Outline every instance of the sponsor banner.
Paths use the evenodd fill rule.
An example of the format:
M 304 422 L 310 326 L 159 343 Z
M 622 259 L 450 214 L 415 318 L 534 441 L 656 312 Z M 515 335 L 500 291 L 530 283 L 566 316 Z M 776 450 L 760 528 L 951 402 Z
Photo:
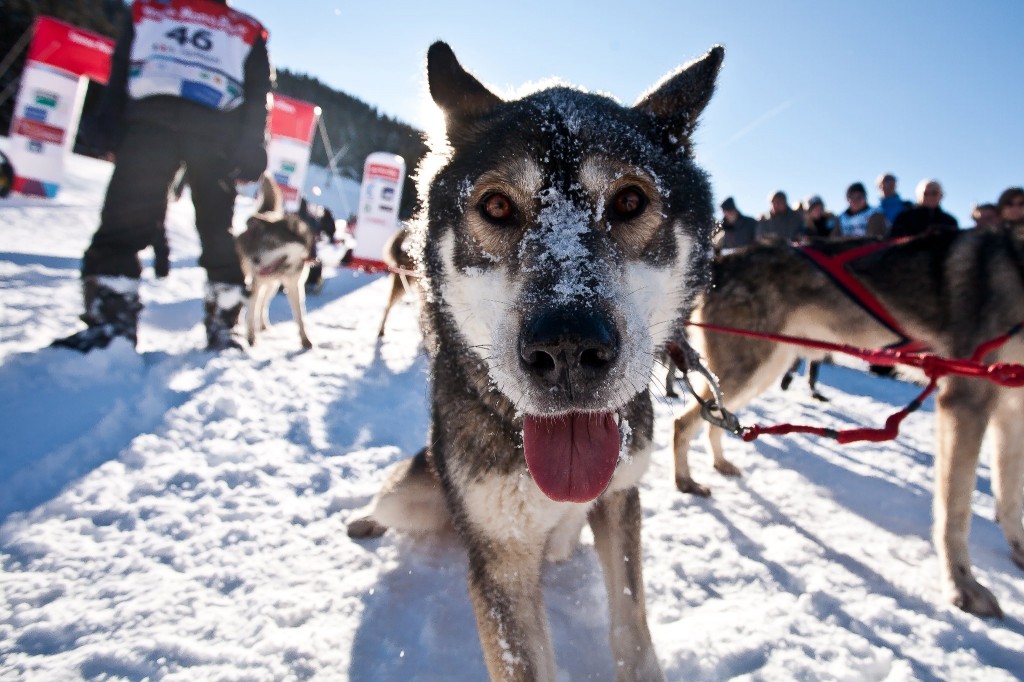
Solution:
M 406 169 L 404 159 L 400 156 L 384 152 L 376 152 L 369 155 L 365 161 L 355 233 L 356 243 L 352 254 L 355 262 L 375 264 L 381 268 L 387 268 L 382 259 L 383 250 L 388 240 L 399 227 L 399 210 Z
M 71 151 L 78 126 L 87 83 L 85 78 L 40 62 L 27 62 L 23 72 L 11 126 L 9 156 L 16 171 L 15 190 L 23 193 L 51 197 L 56 196 L 64 176 L 65 156 Z
M 320 108 L 313 104 L 281 95 L 275 94 L 270 122 L 270 136 L 275 137 L 283 137 L 299 141 L 311 145 L 320 113 Z
M 59 68 L 79 76 L 83 76 L 106 85 L 109 76 L 114 45 L 113 40 L 50 17 L 40 16 L 36 21 L 33 39 L 28 52 L 27 59 Z
M 36 21 L 25 67 L 21 79 L 11 125 L 9 155 L 17 174 L 14 183 L 14 190 L 27 194 L 55 197 L 63 180 L 65 158 L 73 146 L 77 132 L 88 78 L 104 83 L 108 81 L 115 41 L 49 17 L 41 16 Z
M 268 146 L 268 170 L 282 190 L 285 211 L 295 212 L 298 208 L 308 169 L 313 137 L 318 119 L 321 111 L 319 107 L 310 103 L 275 94 L 270 120 L 270 140 Z

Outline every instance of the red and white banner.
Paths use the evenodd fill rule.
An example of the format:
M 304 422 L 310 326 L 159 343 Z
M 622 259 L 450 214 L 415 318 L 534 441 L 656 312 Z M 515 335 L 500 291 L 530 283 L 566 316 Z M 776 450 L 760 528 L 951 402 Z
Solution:
M 405 160 L 400 156 L 384 152 L 374 152 L 367 157 L 364 166 L 355 234 L 356 242 L 349 266 L 375 271 L 388 268 L 382 259 L 383 249 L 389 239 L 399 228 L 399 211 L 406 170 Z
M 88 78 L 106 83 L 109 75 L 114 45 L 112 40 L 49 17 L 38 17 L 22 75 L 10 131 L 10 158 L 16 172 L 14 190 L 26 194 L 55 198 L 63 179 L 65 158 L 72 149 L 77 132 Z
M 82 29 L 50 17 L 40 16 L 36 22 L 34 36 L 27 55 L 28 60 L 50 65 L 71 73 L 104 84 L 108 81 L 114 47 L 114 40 Z
M 294 212 L 298 209 L 308 169 L 313 138 L 321 111 L 320 107 L 307 102 L 275 94 L 273 107 L 270 119 L 270 140 L 268 146 L 268 170 L 282 190 L 285 210 Z

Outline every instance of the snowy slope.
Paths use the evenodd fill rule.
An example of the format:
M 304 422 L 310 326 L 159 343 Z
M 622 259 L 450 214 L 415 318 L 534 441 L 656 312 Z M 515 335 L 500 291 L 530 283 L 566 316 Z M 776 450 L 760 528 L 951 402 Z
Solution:
M 466 558 L 454 538 L 387 535 L 376 541 L 353 543 L 345 534 L 345 519 L 370 499 L 389 465 L 422 446 L 427 428 L 426 369 L 413 306 L 405 302 L 393 315 L 383 344 L 375 340 L 387 282 L 330 267 L 324 292 L 309 299 L 312 351 L 303 353 L 284 298 L 273 301 L 272 328 L 248 355 L 201 353 L 201 274 L 188 201 L 170 207 L 173 272 L 164 282 L 145 277 L 139 353 L 122 344 L 85 357 L 44 347 L 53 338 L 78 328 L 78 261 L 93 230 L 110 166 L 75 156 L 68 189 L 55 203 L 18 198 L 0 202 L 0 624 L 0 680 L 479 680 L 486 677 L 465 584 Z M 1012 564 L 994 517 L 987 457 L 981 468 L 970 544 L 978 576 L 997 595 L 1007 615 L 1004 621 L 979 620 L 942 605 L 930 537 L 932 405 L 908 419 L 900 441 L 842 448 L 807 438 L 765 438 L 751 445 L 727 439 L 727 453 L 746 473 L 738 482 L 715 474 L 702 442 L 693 451 L 694 475 L 715 490 L 707 501 L 682 496 L 673 488 L 670 422 L 682 403 L 657 402 L 657 455 L 642 488 L 648 620 L 668 679 L 1012 680 L 1024 674 L 1024 574 Z M 582 548 L 566 563 L 546 567 L 545 588 L 561 680 L 610 680 L 614 668 L 606 647 L 607 618 L 600 569 L 587 531 Z M 810 421 L 878 424 L 917 389 L 841 367 L 824 367 L 822 389 L 834 400 L 826 406 L 809 399 L 799 381 L 787 394 L 774 390 L 741 415 L 747 422 Z M 251 200 L 238 200 L 237 220 L 252 212 Z

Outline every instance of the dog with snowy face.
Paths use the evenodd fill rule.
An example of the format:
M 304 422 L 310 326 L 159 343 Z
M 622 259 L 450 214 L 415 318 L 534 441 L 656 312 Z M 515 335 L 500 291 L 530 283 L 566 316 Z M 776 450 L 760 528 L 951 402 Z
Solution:
M 265 174 L 260 182 L 263 199 L 257 212 L 247 220 L 247 230 L 236 236 L 235 245 L 250 294 L 246 314 L 247 341 L 254 346 L 258 332 L 266 329 L 269 325 L 268 315 L 270 302 L 280 288 L 284 288 L 299 330 L 302 348 L 309 349 L 314 347 L 307 335 L 305 323 L 305 283 L 308 276 L 315 236 L 307 224 L 296 215 L 283 213 L 283 200 L 281 190 L 269 175 Z
M 397 468 L 366 514 L 349 525 L 350 536 L 374 535 L 389 527 L 425 529 L 451 522 L 468 551 L 470 591 L 488 672 L 494 680 L 555 681 L 556 669 L 541 588 L 542 559 L 569 557 L 585 522 L 591 524 L 608 591 L 611 647 L 619 680 L 663 680 L 646 621 L 640 538 L 641 511 L 637 485 L 649 462 L 654 412 L 647 388 L 657 353 L 688 314 L 695 296 L 706 285 L 714 214 L 708 178 L 692 161 L 691 134 L 712 94 L 724 52 L 720 46 L 668 77 L 631 107 L 569 87 L 552 87 L 510 102 L 500 98 L 463 69 L 446 43 L 435 43 L 428 52 L 428 89 L 445 116 L 445 136 L 436 140 L 419 173 L 422 212 L 412 234 L 423 290 L 421 317 L 431 364 L 431 448 Z

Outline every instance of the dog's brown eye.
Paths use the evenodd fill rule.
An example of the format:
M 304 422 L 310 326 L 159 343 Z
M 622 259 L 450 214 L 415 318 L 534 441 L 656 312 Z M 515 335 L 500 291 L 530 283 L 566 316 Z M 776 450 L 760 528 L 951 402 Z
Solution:
M 492 193 L 485 198 L 481 205 L 481 210 L 486 217 L 495 222 L 502 223 L 508 222 L 515 216 L 515 208 L 512 202 L 506 195 L 499 193 Z
M 637 217 L 643 212 L 647 205 L 647 198 L 637 187 L 627 187 L 616 193 L 611 202 L 611 218 L 619 221 L 630 220 Z

